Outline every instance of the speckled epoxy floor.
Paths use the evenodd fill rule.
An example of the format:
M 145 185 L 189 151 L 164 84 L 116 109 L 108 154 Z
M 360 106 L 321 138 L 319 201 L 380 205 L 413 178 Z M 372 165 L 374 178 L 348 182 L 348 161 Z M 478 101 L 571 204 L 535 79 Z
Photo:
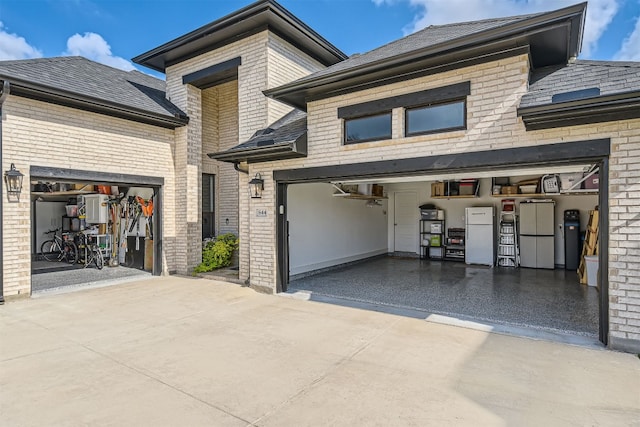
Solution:
M 434 313 L 513 325 L 556 330 L 586 336 L 598 337 L 598 292 L 595 288 L 579 284 L 575 271 L 560 270 L 510 269 L 470 266 L 460 263 L 389 257 L 381 257 L 343 268 L 292 281 L 288 287 L 289 292 L 307 291 L 313 294 L 416 309 Z

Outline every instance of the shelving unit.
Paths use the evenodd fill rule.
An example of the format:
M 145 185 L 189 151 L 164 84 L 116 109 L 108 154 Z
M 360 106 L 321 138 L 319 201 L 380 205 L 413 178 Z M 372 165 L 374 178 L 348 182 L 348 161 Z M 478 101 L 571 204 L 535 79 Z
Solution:
M 445 219 L 421 219 L 419 227 L 420 251 L 420 259 L 444 259 L 445 255 L 444 237 L 445 223 Z
M 459 195 L 455 196 L 433 196 L 430 198 L 437 199 L 463 199 L 478 198 L 478 196 L 476 195 Z
M 465 228 L 449 228 L 447 231 L 447 238 L 445 248 L 445 260 L 465 262 L 465 246 L 464 242 L 465 234 Z

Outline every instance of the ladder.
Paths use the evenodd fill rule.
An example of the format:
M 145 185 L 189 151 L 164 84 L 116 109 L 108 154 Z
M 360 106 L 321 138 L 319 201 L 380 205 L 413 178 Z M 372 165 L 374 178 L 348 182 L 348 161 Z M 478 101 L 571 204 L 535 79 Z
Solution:
M 497 265 L 501 267 L 518 267 L 520 264 L 520 260 L 517 236 L 517 217 L 515 199 L 503 199 L 501 208 L 498 240 L 497 244 L 498 250 Z

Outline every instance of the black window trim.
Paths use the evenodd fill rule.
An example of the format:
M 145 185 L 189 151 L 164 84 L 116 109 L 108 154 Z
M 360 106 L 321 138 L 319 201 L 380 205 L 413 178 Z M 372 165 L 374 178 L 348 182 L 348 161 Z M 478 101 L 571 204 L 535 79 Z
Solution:
M 460 130 L 467 130 L 467 100 L 465 96 L 464 98 L 442 100 L 438 102 L 431 102 L 426 104 L 408 107 L 404 108 L 404 137 L 410 137 L 455 131 Z M 434 107 L 439 105 L 456 104 L 462 102 L 463 106 L 463 122 L 461 126 L 450 127 L 446 128 L 441 128 L 425 131 L 409 132 L 409 120 L 408 113 L 412 110 L 422 109 L 430 107 Z
M 373 114 L 364 115 L 345 118 L 343 120 L 343 145 L 349 145 L 369 142 L 387 140 L 392 138 L 393 134 L 393 117 L 392 110 L 385 111 L 379 111 Z M 348 141 L 346 129 L 348 121 L 380 116 L 385 116 L 383 115 L 387 115 L 389 119 L 389 134 L 383 136 L 371 138 L 360 139 Z

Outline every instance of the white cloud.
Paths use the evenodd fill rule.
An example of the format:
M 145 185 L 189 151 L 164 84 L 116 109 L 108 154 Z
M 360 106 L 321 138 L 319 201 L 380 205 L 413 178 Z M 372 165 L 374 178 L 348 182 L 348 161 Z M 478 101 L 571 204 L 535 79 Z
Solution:
M 542 12 L 561 8 L 576 4 L 578 0 L 422 0 L 371 0 L 377 5 L 387 4 L 392 5 L 404 1 L 417 8 L 418 12 L 412 24 L 405 28 L 405 33 L 409 34 L 431 25 L 439 25 L 451 23 Z M 588 57 L 597 49 L 597 42 L 616 14 L 622 0 L 590 0 L 588 4 L 582 49 L 582 55 Z
M 633 31 L 625 38 L 619 51 L 615 54 L 614 58 L 615 60 L 630 61 L 640 61 L 640 18 L 637 18 L 635 27 Z
M 63 55 L 78 56 L 82 56 L 100 63 L 128 71 L 136 69 L 129 61 L 121 57 L 114 56 L 111 51 L 111 47 L 99 34 L 88 32 L 83 35 L 77 34 L 70 37 L 67 41 L 67 50 Z
M 7 32 L 2 22 L 0 22 L 0 60 L 10 60 L 34 58 L 42 57 L 42 52 L 29 44 L 24 37 L 19 36 L 16 34 Z

